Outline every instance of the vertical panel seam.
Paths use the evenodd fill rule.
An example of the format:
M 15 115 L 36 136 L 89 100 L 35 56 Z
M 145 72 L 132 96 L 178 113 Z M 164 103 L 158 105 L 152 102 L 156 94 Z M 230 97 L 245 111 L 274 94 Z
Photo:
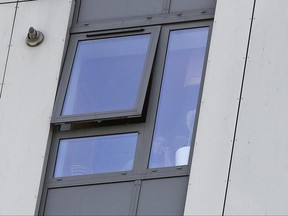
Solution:
M 164 11 L 165 9 L 165 13 L 170 13 L 171 5 L 171 0 L 166 0 L 165 4 L 164 8 L 165 6 Z
M 135 180 L 134 183 L 134 187 L 135 187 L 132 195 L 132 199 L 130 205 L 129 216 L 133 216 L 137 215 L 138 207 L 139 206 L 140 194 L 142 187 L 142 181 L 144 180 Z
M 11 45 L 14 30 L 15 22 L 18 8 L 19 0 L 16 3 L 14 14 L 13 22 L 11 30 L 11 32 L 9 41 L 7 54 L 6 58 L 5 63 L 4 71 L 1 83 L 0 95 L 0 99 L 1 99 L 3 91 L 3 86 L 4 88 L 6 74 L 8 62 L 11 48 L 12 44 Z
M 258 0 L 254 0 L 253 6 L 252 9 L 251 19 L 248 37 L 248 40 L 246 49 L 245 60 L 243 70 L 241 85 L 239 97 L 237 112 L 236 117 L 234 132 L 233 137 L 232 147 L 231 152 L 227 178 L 226 185 L 224 200 L 222 212 L 222 216 L 224 216 L 225 212 L 226 203 L 227 199 L 228 190 L 230 179 L 232 163 L 236 138 L 237 131 L 241 105 L 242 98 L 244 85 L 246 71 L 248 59 L 249 59 L 249 51 L 251 39 L 254 17 L 256 2 Z

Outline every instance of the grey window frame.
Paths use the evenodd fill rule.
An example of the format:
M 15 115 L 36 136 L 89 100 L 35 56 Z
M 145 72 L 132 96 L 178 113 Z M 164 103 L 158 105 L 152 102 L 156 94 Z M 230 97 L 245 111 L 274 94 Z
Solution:
M 74 59 L 75 47 L 73 52 L 69 46 L 58 91 L 60 94 L 57 95 L 54 109 L 54 113 L 51 122 L 51 139 L 48 143 L 40 192 L 36 214 L 44 215 L 45 209 L 45 205 L 48 193 L 50 189 L 102 184 L 126 182 L 134 182 L 136 187 L 133 197 L 135 203 L 131 204 L 130 215 L 135 215 L 137 211 L 137 201 L 140 195 L 141 183 L 147 180 L 160 180 L 168 178 L 189 178 L 194 146 L 202 94 L 204 83 L 206 67 L 213 22 L 214 10 L 209 10 L 203 14 L 200 10 L 185 16 L 174 14 L 173 16 L 159 17 L 154 20 L 138 21 L 120 24 L 118 23 L 96 25 L 96 23 L 89 25 L 83 24 L 77 24 L 72 27 L 71 32 L 71 39 L 78 34 L 86 37 L 87 33 L 93 37 L 111 37 L 119 35 L 131 35 L 130 30 L 136 32 L 144 28 L 159 28 L 161 24 L 161 33 L 158 32 L 159 35 L 158 40 L 156 53 L 152 60 L 152 64 L 149 77 L 150 81 L 147 87 L 147 92 L 141 97 L 149 97 L 144 105 L 145 115 L 141 121 L 130 119 L 124 122 L 120 119 L 112 122 L 101 122 L 95 121 L 95 116 L 82 118 L 74 117 L 64 118 L 60 116 L 61 108 L 63 104 L 68 81 L 67 77 L 70 73 L 69 69 L 66 62 L 70 59 Z M 193 131 L 193 137 L 190 152 L 188 165 L 169 167 L 148 169 L 150 151 L 152 143 L 154 127 L 157 114 L 157 109 L 165 63 L 170 31 L 194 28 L 200 28 L 203 27 L 209 27 L 209 31 L 202 76 Z M 67 138 L 80 138 L 85 137 L 128 133 L 135 132 L 139 133 L 134 160 L 134 165 L 131 171 L 72 176 L 54 178 L 53 175 L 56 162 L 59 140 Z M 75 2 L 79 5 L 79 0 Z M 70 61 L 70 68 L 72 64 Z M 91 122 L 86 123 L 87 120 Z
M 101 123 L 96 122 L 91 125 L 86 126 L 76 122 L 75 125 L 79 124 L 80 130 L 62 130 L 60 126 L 54 128 L 54 134 L 50 148 L 49 159 L 46 177 L 48 185 L 48 187 L 63 187 L 89 184 L 94 183 L 102 183 L 142 179 L 148 179 L 181 176 L 189 175 L 196 132 L 199 112 L 201 103 L 200 103 L 205 73 L 205 69 L 207 61 L 207 57 L 209 48 L 209 41 L 212 25 L 212 21 L 202 21 L 200 22 L 191 22 L 183 24 L 176 24 L 166 25 L 162 28 L 162 32 L 159 41 L 155 65 L 154 70 L 150 96 L 146 119 L 144 122 L 135 122 L 128 124 L 122 124 L 118 125 L 113 123 L 107 126 L 101 126 Z M 164 70 L 168 40 L 170 31 L 194 28 L 200 28 L 203 27 L 209 27 L 209 34 L 206 49 L 205 57 L 197 107 L 196 117 L 193 130 L 193 137 L 190 152 L 188 165 L 157 168 L 148 168 L 150 151 L 152 144 L 153 134 L 157 112 L 158 102 L 161 89 L 161 84 Z M 135 132 L 139 133 L 134 160 L 134 165 L 131 171 L 107 173 L 60 177 L 54 178 L 53 176 L 56 160 L 59 142 L 61 139 L 80 138 L 95 136 L 129 133 L 131 132 Z
M 188 165 L 176 167 L 176 169 L 180 170 L 184 167 L 188 168 L 189 173 L 192 161 L 195 140 L 197 128 L 199 113 L 200 109 L 205 76 L 206 68 L 207 63 L 210 44 L 210 40 L 212 31 L 212 21 L 198 21 L 196 22 L 190 22 L 178 24 L 174 24 L 162 25 L 164 26 L 161 31 L 158 53 L 160 53 L 156 58 L 155 71 L 161 74 L 155 77 L 155 79 L 152 85 L 151 92 L 157 92 L 157 94 L 152 94 L 150 100 L 154 102 L 151 105 L 151 109 L 153 109 L 153 116 L 151 116 L 151 119 L 147 119 L 147 134 L 149 134 L 149 138 L 148 142 L 150 145 L 148 150 L 150 154 L 156 121 L 158 106 L 161 90 L 161 86 L 164 73 L 165 63 L 168 46 L 169 38 L 170 31 L 187 29 L 194 28 L 209 27 L 208 37 L 206 46 L 204 62 L 202 72 L 202 76 L 200 84 L 199 94 L 198 98 L 196 111 L 194 125 L 192 133 L 191 147 L 189 156 Z M 156 168 L 148 169 L 149 172 L 155 172 L 156 169 L 157 172 L 168 171 L 173 171 L 172 167 L 165 167 L 161 168 Z M 145 159 L 145 164 L 149 165 L 149 157 Z

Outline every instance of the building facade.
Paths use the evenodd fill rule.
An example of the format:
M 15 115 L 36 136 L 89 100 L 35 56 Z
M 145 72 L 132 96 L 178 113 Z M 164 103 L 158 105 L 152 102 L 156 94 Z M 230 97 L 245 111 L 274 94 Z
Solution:
M 0 0 L 0 149 L 0 215 L 195 215 L 288 215 L 288 179 L 288 136 L 285 130 L 288 120 L 285 114 L 288 103 L 287 43 L 288 27 L 285 23 L 288 4 L 285 0 L 216 0 L 157 0 L 153 1 L 111 0 Z M 45 40 L 34 42 L 31 26 L 42 32 Z

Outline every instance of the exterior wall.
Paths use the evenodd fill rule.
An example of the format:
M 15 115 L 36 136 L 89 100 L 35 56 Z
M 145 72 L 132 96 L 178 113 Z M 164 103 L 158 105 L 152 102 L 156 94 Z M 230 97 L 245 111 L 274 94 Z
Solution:
M 288 135 L 287 131 L 288 121 L 288 117 L 287 113 L 288 107 L 288 74 L 287 70 L 288 66 L 288 26 L 285 22 L 288 18 L 288 14 L 282 12 L 288 10 L 288 2 L 284 0 L 271 1 L 267 0 L 257 0 L 255 7 L 255 12 L 251 35 L 247 64 L 244 82 L 242 99 L 241 103 L 232 164 L 230 182 L 228 190 L 225 214 L 230 215 L 288 215 Z
M 288 215 L 288 185 L 288 136 L 285 130 L 288 124 L 288 118 L 285 112 L 288 108 L 288 74 L 286 70 L 288 66 L 288 25 L 283 22 L 287 19 L 288 2 L 284 0 L 218 0 L 211 41 L 193 158 L 186 202 L 185 215 Z M 72 0 L 48 0 L 24 1 L 0 0 L 0 113 L 0 215 L 32 215 L 37 209 L 38 193 L 40 185 L 46 147 L 49 139 L 50 121 L 66 41 L 73 4 Z M 45 36 L 44 42 L 37 47 L 32 48 L 25 45 L 25 38 L 30 25 L 42 31 Z
M 244 66 L 253 6 L 253 0 L 237 1 L 218 0 L 217 2 L 209 53 L 203 92 L 197 131 L 191 169 L 186 202 L 185 215 L 221 215 L 223 208 L 229 168 L 230 158 L 232 147 L 241 87 Z
M 274 1 L 264 0 L 252 0 L 242 1 L 236 0 L 230 1 L 218 0 L 208 62 L 195 148 L 193 158 L 185 212 L 186 215 L 288 215 L 288 209 L 288 168 L 287 156 L 288 152 L 288 136 L 286 131 L 288 120 L 286 113 L 288 109 L 288 72 L 288 53 L 287 49 L 288 25 L 283 22 L 288 16 L 285 12 L 288 8 L 288 2 L 283 0 Z
M 1 83 L 4 76 L 4 83 L 0 100 L 0 204 L 0 215 L 33 215 L 35 211 L 44 158 L 50 126 L 50 119 L 56 91 L 70 15 L 73 1 L 67 0 L 12 1 L 6 1 L 0 0 L 0 48 L 1 52 L 0 57 L 0 77 Z M 43 43 L 37 47 L 30 47 L 25 44 L 25 39 L 30 25 L 42 31 L 45 36 Z

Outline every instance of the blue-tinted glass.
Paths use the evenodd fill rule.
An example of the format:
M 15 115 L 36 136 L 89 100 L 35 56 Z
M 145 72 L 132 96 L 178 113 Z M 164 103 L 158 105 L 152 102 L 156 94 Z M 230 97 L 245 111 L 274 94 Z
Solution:
M 84 138 L 66 139 L 60 140 L 55 170 L 54 173 L 54 177 L 72 176 L 111 172 L 124 171 L 132 170 L 138 135 L 137 133 L 129 133 L 131 134 L 126 134 L 103 136 L 90 137 Z
M 149 168 L 176 166 L 179 165 L 187 165 L 192 137 L 196 110 L 199 93 L 200 85 L 203 69 L 208 32 L 208 28 L 195 28 L 192 29 L 170 31 L 169 41 L 162 84 L 158 109 L 151 152 L 150 157 Z
M 147 52 L 150 38 L 150 34 L 130 36 L 83 41 L 79 41 L 70 79 L 61 115 L 86 114 L 130 110 L 135 108 L 137 104 L 137 100 Z

